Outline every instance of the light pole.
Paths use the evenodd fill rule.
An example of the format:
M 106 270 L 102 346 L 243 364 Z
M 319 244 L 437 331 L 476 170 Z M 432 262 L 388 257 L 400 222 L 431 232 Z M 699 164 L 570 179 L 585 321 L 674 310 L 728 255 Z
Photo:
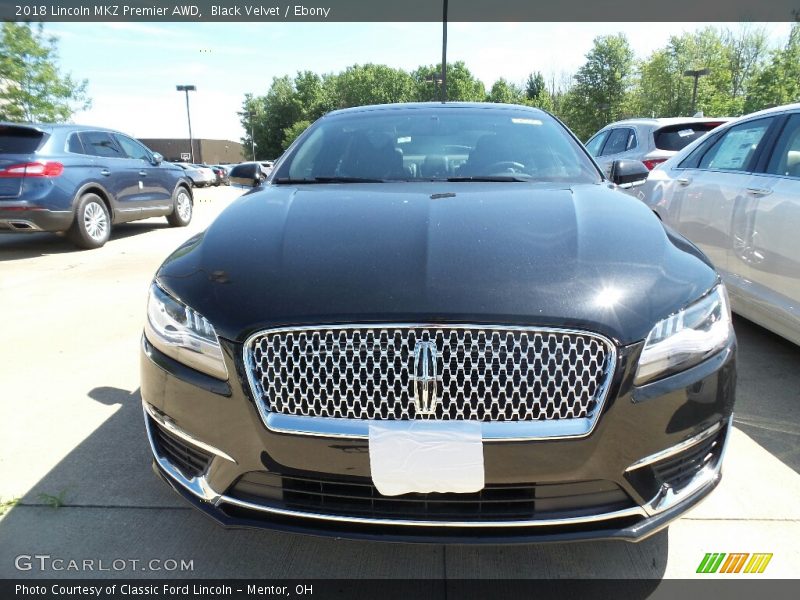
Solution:
M 610 116 L 609 110 L 611 106 L 610 104 L 606 103 L 600 103 L 602 104 L 598 104 L 598 108 L 601 110 L 606 124 L 607 124 L 611 121 Z
M 255 120 L 256 114 L 249 110 L 246 112 L 235 113 L 242 117 L 247 117 L 250 121 L 250 142 L 253 146 L 253 162 L 256 162 L 256 137 Z
M 189 106 L 189 98 L 188 91 L 196 91 L 196 85 L 177 85 L 175 90 L 185 92 L 186 100 L 186 104 L 187 116 L 189 131 L 190 155 L 191 162 L 194 163 L 193 144 L 193 138 L 192 133 L 190 113 Z
M 684 76 L 690 77 L 694 78 L 692 99 L 691 112 L 693 116 L 695 114 L 696 100 L 698 83 L 698 79 L 702 76 L 708 75 L 710 73 L 709 69 L 705 68 L 704 69 L 688 70 L 684 71 Z
M 251 130 L 251 137 L 252 149 L 253 161 L 256 162 L 256 144 L 254 140 L 254 122 L 255 114 L 249 111 L 247 114 L 250 120 Z
M 442 79 L 442 103 L 445 103 L 447 99 L 447 67 L 446 60 L 447 38 L 447 24 L 448 0 L 443 0 L 443 31 L 442 54 L 442 71 L 441 75 Z

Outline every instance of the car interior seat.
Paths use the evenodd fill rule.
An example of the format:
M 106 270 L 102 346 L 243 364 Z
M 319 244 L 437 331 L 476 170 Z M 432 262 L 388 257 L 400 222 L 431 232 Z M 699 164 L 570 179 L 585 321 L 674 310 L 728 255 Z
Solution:
M 395 147 L 390 136 L 368 136 L 364 134 L 357 134 L 344 163 L 344 172 L 348 176 L 376 179 L 397 178 L 405 178 L 407 174 L 403 166 L 403 153 Z
M 800 150 L 789 150 L 787 158 L 786 171 L 786 175 L 792 177 L 800 177 Z
M 439 155 L 427 155 L 420 167 L 420 177 L 425 178 L 445 178 L 450 176 L 446 157 Z

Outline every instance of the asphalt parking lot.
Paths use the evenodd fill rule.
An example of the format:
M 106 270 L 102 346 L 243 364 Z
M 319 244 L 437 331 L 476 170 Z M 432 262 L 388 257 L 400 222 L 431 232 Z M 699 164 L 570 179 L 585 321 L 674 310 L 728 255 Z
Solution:
M 64 238 L 44 234 L 0 235 L 0 310 L 3 316 L 2 382 L 0 389 L 0 499 L 5 511 L 0 520 L 0 577 L 82 577 L 87 572 L 15 569 L 15 556 L 43 555 L 70 560 L 192 560 L 192 571 L 143 571 L 129 563 L 124 570 L 96 571 L 90 576 L 315 578 L 328 577 L 379 578 L 504 577 L 691 578 L 706 552 L 769 552 L 775 554 L 765 574 L 752 577 L 796 577 L 800 553 L 800 349 L 753 324 L 737 318 L 736 328 L 740 343 L 739 383 L 734 432 L 726 457 L 722 484 L 708 499 L 665 531 L 640 543 L 606 542 L 489 547 L 384 544 L 334 540 L 261 531 L 223 530 L 186 505 L 153 475 L 143 427 L 138 377 L 138 351 L 148 283 L 164 257 L 189 236 L 205 228 L 239 193 L 230 187 L 197 191 L 194 220 L 187 229 L 170 229 L 163 218 L 117 226 L 108 245 L 96 251 L 76 251 Z

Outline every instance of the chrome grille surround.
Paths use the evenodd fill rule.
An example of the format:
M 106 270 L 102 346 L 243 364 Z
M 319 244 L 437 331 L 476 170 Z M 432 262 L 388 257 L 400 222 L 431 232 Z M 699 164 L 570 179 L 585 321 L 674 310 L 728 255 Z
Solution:
M 249 384 L 262 418 L 269 429 L 289 433 L 357 438 L 367 437 L 369 420 L 418 420 L 413 399 L 413 348 L 417 341 L 434 341 L 438 352 L 437 410 L 430 418 L 441 420 L 476 420 L 482 423 L 484 439 L 528 439 L 584 436 L 591 432 L 602 409 L 616 363 L 616 347 L 609 339 L 591 332 L 565 329 L 488 325 L 435 324 L 368 324 L 318 325 L 269 329 L 252 334 L 244 344 L 244 357 Z

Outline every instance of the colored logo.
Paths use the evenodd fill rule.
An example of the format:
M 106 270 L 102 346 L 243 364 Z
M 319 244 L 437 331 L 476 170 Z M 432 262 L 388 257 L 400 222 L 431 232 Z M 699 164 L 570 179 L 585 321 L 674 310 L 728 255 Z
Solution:
M 728 574 L 739 573 L 763 573 L 773 556 L 773 553 L 755 553 L 751 554 L 747 553 L 706 553 L 697 569 L 696 573 L 724 573 Z

